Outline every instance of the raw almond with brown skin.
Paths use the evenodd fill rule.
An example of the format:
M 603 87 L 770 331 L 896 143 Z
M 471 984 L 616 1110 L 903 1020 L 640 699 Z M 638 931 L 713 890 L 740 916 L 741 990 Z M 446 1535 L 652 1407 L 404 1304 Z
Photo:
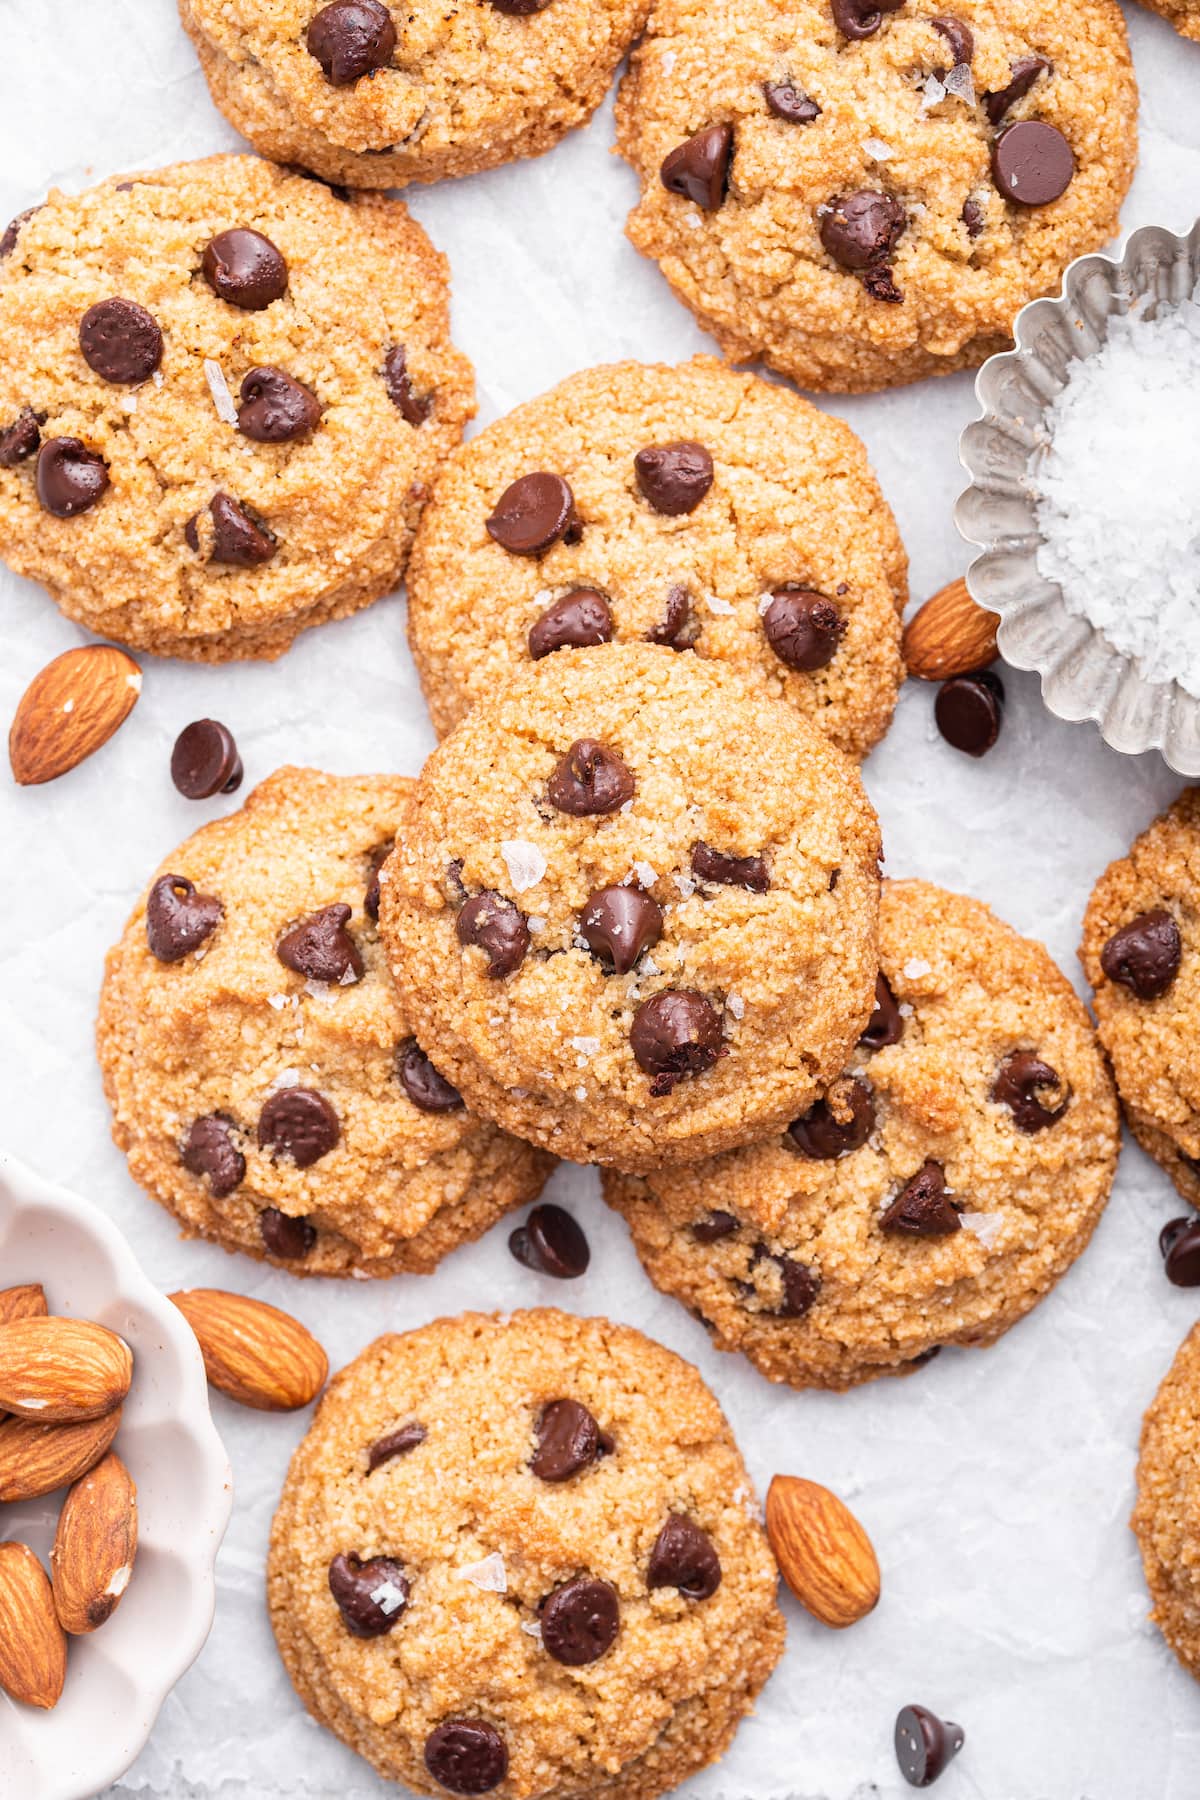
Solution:
M 132 1576 L 138 1533 L 136 1487 L 120 1458 L 111 1452 L 73 1486 L 62 1509 L 51 1557 L 53 1596 L 59 1622 L 70 1635 L 86 1635 L 104 1624 L 119 1604 Z
M 37 1283 L 31 1283 L 0 1290 L 0 1326 L 17 1320 L 34 1317 L 45 1317 L 48 1313 L 48 1307 L 42 1285 Z
M 76 1423 L 48 1424 L 9 1415 L 0 1420 L 0 1503 L 15 1503 L 38 1498 L 73 1482 L 93 1468 L 108 1451 L 116 1435 L 121 1419 L 120 1406 L 98 1419 Z
M 258 1410 L 291 1411 L 307 1405 L 321 1389 L 328 1375 L 328 1360 L 321 1346 L 302 1324 L 284 1312 L 264 1302 L 221 1290 L 191 1289 L 169 1296 L 189 1322 L 199 1342 L 209 1382 L 235 1401 Z
M 769 1541 L 786 1584 L 804 1607 L 824 1624 L 841 1630 L 870 1613 L 880 1598 L 880 1570 L 871 1542 L 855 1517 L 835 1494 L 817 1483 L 791 1476 L 775 1476 L 771 1482 L 766 1503 L 766 1524 Z
M 996 659 L 998 616 L 978 605 L 970 595 L 961 577 L 941 590 L 921 607 L 904 629 L 902 648 L 909 675 L 928 681 L 939 681 L 982 669 Z
M 20 701 L 9 734 L 10 765 L 17 784 L 36 785 L 58 778 L 94 753 L 117 731 L 139 699 L 142 681 L 141 669 L 127 653 L 113 645 L 77 647 L 57 657 L 37 674 Z
M 43 1423 L 74 1422 L 101 1417 L 122 1403 L 132 1380 L 132 1353 L 124 1340 L 107 1328 L 89 1321 L 51 1316 L 25 1318 L 0 1326 L 0 1409 Z
M 67 1643 L 56 1614 L 51 1584 L 36 1555 L 22 1542 L 0 1542 L 0 1685 L 16 1700 L 44 1710 L 53 1709 L 61 1695 L 65 1679 Z

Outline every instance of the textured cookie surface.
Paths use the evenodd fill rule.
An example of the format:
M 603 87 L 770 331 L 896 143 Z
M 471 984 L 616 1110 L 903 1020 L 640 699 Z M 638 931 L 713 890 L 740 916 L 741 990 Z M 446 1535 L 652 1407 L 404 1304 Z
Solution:
M 675 607 L 675 644 L 732 666 L 804 715 L 849 754 L 860 757 L 883 735 L 900 683 L 899 616 L 907 597 L 906 561 L 895 523 L 858 440 L 847 426 L 780 387 L 699 357 L 677 368 L 627 363 L 583 372 L 489 427 L 450 460 L 423 515 L 408 573 L 410 639 L 436 726 L 444 733 L 511 668 L 552 653 L 547 643 L 660 640 Z M 509 484 L 535 471 L 551 472 L 569 483 L 581 528 L 537 555 L 514 553 L 489 534 L 486 522 Z M 712 462 L 710 483 L 687 513 L 662 511 L 663 493 L 648 498 L 639 480 L 639 453 L 682 442 L 700 446 Z M 797 647 L 775 630 L 772 591 L 796 589 L 823 595 L 838 617 L 824 645 Z M 547 629 L 581 589 L 600 597 L 599 623 L 576 604 L 562 632 Z
M 1137 1500 L 1131 1522 L 1140 1547 L 1145 1576 L 1153 1604 L 1151 1616 L 1175 1654 L 1194 1676 L 1200 1679 L 1200 1326 L 1195 1326 L 1184 1341 L 1144 1418 L 1137 1475 Z
M 710 1154 L 779 1127 L 839 1071 L 869 1014 L 875 973 L 878 827 L 853 766 L 804 721 L 718 664 L 651 646 L 613 645 L 604 650 L 563 650 L 516 675 L 492 701 L 479 704 L 427 763 L 403 839 L 382 873 L 381 927 L 405 1008 L 429 1054 L 483 1114 L 566 1157 L 638 1168 Z
M 305 167 L 330 180 L 364 188 L 388 188 L 481 170 L 515 158 L 541 153 L 590 116 L 606 92 L 621 57 L 644 23 L 648 0 L 541 0 L 541 5 L 495 4 L 479 0 L 414 0 L 403 6 L 368 0 L 370 10 L 390 19 L 394 43 L 379 42 L 380 64 L 356 79 L 351 68 L 333 66 L 334 82 L 307 46 L 319 0 L 180 0 L 181 17 L 195 44 L 216 105 L 265 156 Z
M 1138 838 L 1127 856 L 1112 863 L 1095 887 L 1085 916 L 1081 960 L 1095 991 L 1094 1004 L 1101 1040 L 1111 1060 L 1127 1121 L 1140 1144 L 1168 1172 L 1182 1196 L 1200 1208 L 1200 1060 L 1196 1049 L 1200 1023 L 1200 788 L 1191 788 Z M 1105 959 L 1115 971 L 1123 961 L 1127 978 L 1105 972 Z M 1158 930 L 1146 937 L 1146 922 L 1158 915 Z
M 743 1351 L 771 1380 L 841 1389 L 879 1375 L 906 1372 L 946 1343 L 989 1345 L 1042 1298 L 1086 1245 L 1108 1197 L 1118 1153 L 1116 1101 L 1085 1010 L 1041 945 L 1018 936 L 980 903 L 920 882 L 885 882 L 880 921 L 880 966 L 895 1004 L 887 1032 L 878 1013 L 827 1104 L 775 1139 L 713 1161 L 634 1179 L 605 1172 L 605 1196 L 626 1218 L 650 1278 L 704 1317 L 719 1348 Z M 1030 1079 L 1021 1055 L 1040 1064 L 1040 1079 Z
M 167 962 L 151 946 L 145 895 L 107 961 L 98 1028 L 98 1048 L 118 1145 L 126 1152 L 134 1177 L 177 1216 L 186 1231 L 279 1263 L 298 1273 L 379 1275 L 431 1269 L 443 1256 L 537 1193 L 550 1167 L 547 1157 L 475 1118 L 429 1072 L 395 997 L 367 899 L 373 872 L 403 821 L 413 783 L 397 777 L 337 777 L 285 767 L 259 786 L 239 812 L 205 826 L 172 853 L 160 870 L 193 884 L 192 916 L 202 896 L 215 903 L 193 928 L 194 948 Z M 153 939 L 158 951 L 183 951 L 190 916 L 152 900 Z M 297 937 L 287 935 L 316 913 L 325 920 Z
M 1111 238 L 1135 162 L 1137 97 L 1121 14 L 1114 1 L 959 0 L 951 15 L 932 0 L 907 0 L 880 13 L 855 0 L 801 0 L 783 11 L 767 0 L 663 0 L 623 82 L 618 105 L 619 147 L 640 176 L 642 193 L 628 232 L 733 359 L 762 358 L 807 387 L 860 392 L 975 365 L 1008 343 L 1012 317 L 1024 302 L 1055 287 L 1067 262 Z M 1006 98 L 1015 76 L 1035 57 L 1048 65 L 1022 93 Z M 659 177 L 665 159 L 698 134 L 710 132 L 670 167 L 674 192 Z M 1069 177 L 1065 190 L 1045 204 L 1033 203 Z M 1022 133 L 996 149 L 1003 131 L 1020 125 Z
M 1191 39 L 1200 41 L 1200 3 L 1196 0 L 1142 0 L 1145 4 L 1165 18 L 1183 35 Z
M 292 1464 L 272 1532 L 268 1587 L 272 1624 L 288 1671 L 309 1711 L 380 1770 L 422 1793 L 491 1792 L 506 1800 L 603 1796 L 649 1800 L 721 1754 L 783 1650 L 783 1622 L 775 1601 L 775 1574 L 744 1465 L 717 1403 L 692 1366 L 627 1327 L 540 1310 L 503 1319 L 471 1314 L 377 1341 L 332 1383 Z M 391 1563 L 390 1615 L 364 1609 L 380 1635 L 353 1636 L 330 1590 L 330 1566 L 337 1557 Z M 571 1407 L 582 1433 L 543 1479 L 547 1414 Z M 455 1783 L 444 1745 L 455 1721 L 474 1784 Z M 370 1470 L 371 1446 L 399 1431 L 419 1441 Z M 693 1546 L 690 1582 L 679 1553 L 663 1555 L 663 1531 Z
M 222 156 L 116 181 L 73 197 L 57 192 L 7 234 L 0 264 L 0 553 L 18 571 L 45 583 L 68 615 L 100 634 L 148 651 L 206 660 L 278 655 L 303 627 L 355 611 L 397 585 L 428 484 L 473 410 L 470 367 L 449 343 L 447 265 L 400 204 L 376 196 L 345 204 L 324 187 L 249 156 Z M 205 274 L 206 256 L 224 293 Z

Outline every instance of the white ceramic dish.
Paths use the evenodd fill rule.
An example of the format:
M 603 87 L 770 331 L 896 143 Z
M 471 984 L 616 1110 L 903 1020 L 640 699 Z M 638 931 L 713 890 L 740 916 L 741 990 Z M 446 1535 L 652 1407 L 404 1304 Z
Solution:
M 1142 301 L 1151 317 L 1158 306 L 1178 302 L 1195 291 L 1200 275 L 1200 221 L 1185 238 L 1153 225 L 1134 231 L 1120 260 L 1096 254 L 1077 259 L 1065 272 L 1061 295 L 1027 304 L 1014 321 L 1015 350 L 990 358 L 978 372 L 976 392 L 983 414 L 961 434 L 960 457 L 973 482 L 958 502 L 954 518 L 963 537 L 983 551 L 967 572 L 972 597 L 1000 615 L 999 648 L 1008 663 L 1041 673 L 1044 702 L 1059 719 L 1096 721 L 1107 744 L 1128 754 L 1157 749 L 1173 769 L 1188 777 L 1200 776 L 1200 702 L 1174 682 L 1152 683 L 1087 620 L 1069 613 L 1060 586 L 1043 578 L 1037 567 L 1036 462 L 1048 442 L 1043 413 L 1066 383 L 1072 361 L 1093 355 L 1104 343 L 1109 319 Z
M 96 1634 L 70 1641 L 66 1686 L 60 1704 L 47 1714 L 16 1704 L 0 1691 L 0 1800 L 84 1800 L 109 1786 L 130 1766 L 144 1745 L 168 1692 L 198 1654 L 210 1631 L 215 1604 L 214 1563 L 233 1505 L 229 1461 L 211 1420 L 202 1361 L 190 1329 L 171 1303 L 150 1284 L 118 1229 L 101 1212 L 0 1153 L 0 1287 L 40 1280 L 53 1312 L 97 1320 L 123 1335 L 134 1352 L 134 1379 L 115 1445 L 138 1485 L 139 1545 L 132 1582 L 117 1612 Z M 62 1495 L 0 1509 L 0 1537 L 21 1539 L 46 1560 Z

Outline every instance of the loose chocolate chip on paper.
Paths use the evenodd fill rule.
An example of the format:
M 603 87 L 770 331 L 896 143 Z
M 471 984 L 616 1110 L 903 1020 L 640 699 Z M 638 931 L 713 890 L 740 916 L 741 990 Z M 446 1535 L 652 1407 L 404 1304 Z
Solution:
M 830 1096 L 815 1103 L 809 1111 L 789 1126 L 788 1135 L 797 1148 L 808 1158 L 816 1160 L 835 1160 L 860 1148 L 867 1142 L 875 1123 L 875 1107 L 872 1092 L 867 1083 L 857 1078 L 848 1078 L 838 1083 Z
M 719 1556 L 709 1535 L 686 1514 L 672 1513 L 658 1534 L 650 1554 L 647 1573 L 647 1586 L 651 1589 L 674 1586 L 686 1599 L 699 1600 L 710 1598 L 720 1585 L 722 1574 Z
M 207 1177 L 211 1194 L 218 1199 L 225 1198 L 237 1188 L 245 1177 L 246 1160 L 234 1143 L 231 1134 L 231 1122 L 220 1114 L 210 1114 L 199 1117 L 193 1121 L 180 1148 L 180 1162 L 188 1172 L 201 1178 Z
M 80 439 L 73 437 L 58 437 L 45 440 L 38 453 L 36 472 L 36 486 L 39 502 L 44 510 L 60 518 L 72 518 L 88 510 L 97 503 L 109 486 L 108 470 L 101 456 L 86 448 Z
M 634 795 L 635 787 L 634 776 L 622 759 L 605 745 L 593 739 L 580 739 L 575 741 L 555 767 L 547 783 L 547 798 L 556 809 L 571 816 L 582 817 L 608 814 L 616 811 Z
M 1194 1216 L 1174 1219 L 1164 1226 L 1159 1237 L 1159 1245 L 1167 1277 L 1174 1285 L 1187 1288 L 1200 1286 L 1200 1219 Z
M 517 555 L 537 555 L 561 539 L 572 542 L 577 540 L 580 528 L 575 510 L 573 493 L 568 482 L 559 475 L 543 471 L 535 471 L 518 478 L 505 489 L 485 523 L 488 534 L 503 548 Z
M 327 82 L 334 87 L 350 86 L 390 62 L 396 46 L 396 34 L 391 14 L 381 0 L 332 0 L 312 18 L 305 34 L 305 44 L 309 53 L 318 63 Z
M 285 258 L 272 241 L 263 234 L 250 228 L 236 227 L 220 232 L 210 240 L 203 253 L 202 268 L 208 284 L 219 298 L 243 310 L 262 311 L 285 293 L 288 281 L 288 268 Z
M 677 440 L 665 444 L 643 447 L 634 457 L 635 475 L 639 489 L 654 511 L 667 516 L 680 516 L 692 513 L 706 496 L 712 484 L 714 473 L 712 457 L 704 445 L 692 440 Z
M 902 1189 L 883 1216 L 881 1226 L 884 1231 L 923 1237 L 950 1235 L 962 1229 L 958 1213 L 947 1196 L 944 1169 L 930 1158 Z
M 218 793 L 231 793 L 237 790 L 243 780 L 243 766 L 232 733 L 217 720 L 202 719 L 187 725 L 177 738 L 172 751 L 170 767 L 173 784 L 183 797 L 194 800 L 210 798 Z
M 560 1663 L 570 1667 L 588 1666 L 601 1658 L 615 1641 L 619 1630 L 619 1602 L 616 1589 L 607 1581 L 579 1577 L 555 1588 L 543 1602 L 540 1609 L 542 1643 L 547 1653 Z
M 536 1428 L 536 1449 L 529 1465 L 533 1474 L 545 1482 L 555 1483 L 567 1480 L 588 1466 L 611 1445 L 601 1432 L 596 1420 L 589 1410 L 580 1403 L 570 1398 L 560 1398 L 549 1403 L 543 1410 Z
M 31 408 L 25 406 L 10 425 L 0 429 L 0 467 L 13 467 L 32 456 L 39 448 L 40 434 L 38 417 Z
M 268 1098 L 260 1115 L 257 1133 L 259 1147 L 268 1151 L 274 1159 L 287 1158 L 299 1168 L 308 1168 L 334 1148 L 340 1139 L 340 1123 L 333 1107 L 324 1096 L 312 1089 L 296 1087 L 277 1091 Z
M 475 1719 L 453 1718 L 442 1722 L 427 1736 L 424 1749 L 424 1760 L 430 1775 L 450 1792 L 462 1795 L 479 1795 L 496 1787 L 506 1776 L 509 1762 L 507 1746 L 499 1731 L 488 1722 Z
M 390 1632 L 399 1622 L 409 1597 L 409 1583 L 399 1564 L 391 1558 L 380 1557 L 362 1561 L 354 1554 L 335 1556 L 329 1567 L 328 1584 L 347 1630 L 357 1638 L 374 1638 Z
M 991 1091 L 991 1100 L 1009 1108 L 1017 1129 L 1029 1136 L 1055 1124 L 1064 1115 L 1068 1102 L 1068 1094 L 1060 1074 L 1031 1051 L 1015 1051 L 1000 1066 Z
M 1004 199 L 1024 207 L 1039 207 L 1051 203 L 1064 193 L 1073 178 L 1076 167 L 1074 154 L 1066 138 L 1058 128 L 1040 120 L 1020 120 L 1004 128 L 992 145 L 991 164 L 995 185 Z
M 198 893 L 192 881 L 179 875 L 166 874 L 155 882 L 148 896 L 146 906 L 146 929 L 149 948 L 157 960 L 167 963 L 178 962 L 197 949 L 211 936 L 223 915 L 224 909 L 220 900 L 213 896 Z
M 238 410 L 238 428 L 243 435 L 260 442 L 279 443 L 295 440 L 311 432 L 320 420 L 322 412 L 321 404 L 309 388 L 273 365 L 261 365 L 249 370 L 240 384 L 241 405 Z
M 389 397 L 406 421 L 415 428 L 420 426 L 428 417 L 432 409 L 432 396 L 416 396 L 407 366 L 405 346 L 396 344 L 390 348 L 384 359 L 383 372 L 385 387 Z
M 396 1074 L 402 1088 L 412 1103 L 421 1111 L 433 1114 L 444 1114 L 462 1110 L 464 1103 L 457 1089 L 439 1072 L 414 1038 L 409 1038 L 398 1047 L 396 1055 Z
M 352 936 L 346 928 L 351 915 L 351 907 L 344 903 L 334 903 L 318 909 L 301 919 L 280 938 L 276 946 L 277 958 L 288 968 L 314 981 L 348 985 L 362 978 L 364 967 L 361 955 Z
M 134 385 L 147 380 L 160 365 L 163 353 L 162 331 L 153 316 L 138 303 L 121 297 L 114 297 L 93 304 L 82 316 L 78 334 L 81 351 L 89 367 L 105 381 L 114 384 Z
M 317 1239 L 317 1231 L 309 1219 L 290 1215 L 277 1208 L 269 1207 L 262 1210 L 259 1216 L 260 1237 L 267 1251 L 278 1258 L 288 1260 L 301 1260 L 309 1254 Z
M 1108 941 L 1101 952 L 1101 967 L 1108 979 L 1126 987 L 1139 999 L 1145 1001 L 1157 999 L 1167 992 L 1177 976 L 1182 958 L 1182 940 L 1178 924 L 1166 909 L 1156 908 L 1140 914 L 1119 930 Z
M 368 1474 L 399 1456 L 406 1455 L 426 1440 L 428 1434 L 425 1426 L 415 1420 L 380 1437 L 369 1446 L 367 1453 Z
M 791 80 L 777 81 L 763 81 L 762 86 L 765 100 L 769 110 L 774 116 L 789 123 L 806 124 L 814 122 L 821 114 L 821 109 L 815 100 L 796 87 Z
M 872 1052 L 899 1042 L 904 1034 L 904 1020 L 886 977 L 881 972 L 876 978 L 874 1010 L 866 1028 L 859 1039 L 860 1044 Z
M 572 1215 L 553 1203 L 544 1203 L 533 1208 L 524 1224 L 511 1233 L 509 1239 L 510 1252 L 518 1262 L 535 1271 L 559 1279 L 577 1279 L 585 1273 L 590 1263 L 590 1249 L 584 1232 Z
M 593 647 L 610 642 L 613 635 L 613 620 L 610 606 L 604 595 L 591 588 L 579 588 L 571 591 L 550 604 L 535 621 L 528 634 L 528 646 L 531 657 L 536 661 L 564 647 Z
M 690 861 L 692 872 L 700 881 L 718 885 L 734 886 L 758 893 L 766 893 L 770 887 L 770 877 L 765 860 L 762 855 L 734 856 L 718 851 L 702 840 L 698 840 L 692 847 Z
M 515 972 L 524 960 L 530 944 L 530 936 L 524 916 L 512 902 L 497 892 L 488 889 L 466 901 L 458 914 L 457 933 L 460 944 L 482 948 L 488 960 L 487 976 L 494 979 L 503 979 Z
M 642 1002 L 634 1016 L 629 1038 L 636 1062 L 651 1077 L 650 1092 L 654 1097 L 668 1096 L 683 1077 L 700 1075 L 713 1067 L 724 1049 L 720 1017 L 705 996 L 693 991 L 667 989 Z
M 1011 107 L 1028 93 L 1041 74 L 1051 72 L 1051 64 L 1041 57 L 1032 56 L 1019 59 L 1010 65 L 1010 81 L 1003 89 L 985 93 L 982 98 L 987 116 L 992 126 L 997 126 Z
M 669 153 L 660 166 L 660 179 L 665 188 L 692 201 L 707 211 L 715 211 L 721 206 L 726 194 L 729 168 L 733 147 L 733 131 L 729 124 L 714 124 L 700 130 Z
M 937 1780 L 963 1746 L 965 1735 L 961 1727 L 949 1721 L 943 1721 L 925 1707 L 913 1704 L 903 1708 L 897 1716 L 894 1731 L 894 1747 L 901 1773 L 909 1785 L 920 1788 L 927 1787 Z
M 590 894 L 580 916 L 580 932 L 592 952 L 610 962 L 615 974 L 625 974 L 633 968 L 641 954 L 659 941 L 663 920 L 662 910 L 654 898 L 635 886 L 616 885 L 597 890 Z
M 983 757 L 997 742 L 1003 721 L 1004 689 L 1000 678 L 985 670 L 969 676 L 955 677 L 941 684 L 935 702 L 935 722 L 940 735 L 952 747 L 975 758 Z

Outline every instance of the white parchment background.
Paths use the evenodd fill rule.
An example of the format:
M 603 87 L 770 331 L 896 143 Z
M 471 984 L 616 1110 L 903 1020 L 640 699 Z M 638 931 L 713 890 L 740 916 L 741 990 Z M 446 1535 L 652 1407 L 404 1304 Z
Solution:
M 341 771 L 418 769 L 432 741 L 404 639 L 403 601 L 394 597 L 351 621 L 307 634 L 281 663 L 207 669 L 149 662 L 141 705 L 102 754 L 53 786 L 21 792 L 0 776 L 0 1134 L 14 1153 L 97 1202 L 119 1221 L 159 1283 L 233 1285 L 295 1310 L 342 1364 L 376 1334 L 464 1308 L 549 1303 L 634 1322 L 697 1362 L 730 1413 L 760 1490 L 778 1469 L 824 1480 L 852 1501 L 873 1536 L 885 1571 L 877 1613 L 845 1635 L 828 1634 L 790 1602 L 787 1658 L 724 1764 L 688 1784 L 690 1800 L 901 1800 L 889 1734 L 898 1705 L 917 1698 L 965 1724 L 968 1746 L 937 1790 L 947 1800 L 1193 1800 L 1200 1787 L 1200 1694 L 1144 1623 L 1146 1601 L 1127 1523 L 1139 1417 L 1200 1303 L 1163 1279 L 1155 1233 L 1181 1207 L 1164 1177 L 1129 1144 L 1109 1211 L 1088 1254 L 1040 1311 L 989 1353 L 946 1352 L 923 1373 L 840 1397 L 779 1391 L 710 1345 L 702 1328 L 651 1289 L 588 1171 L 562 1170 L 551 1190 L 584 1217 L 595 1255 L 584 1281 L 558 1285 L 516 1267 L 502 1226 L 428 1277 L 369 1286 L 309 1284 L 177 1239 L 169 1219 L 135 1188 L 111 1142 L 90 1040 L 101 961 L 147 873 L 174 843 L 232 802 L 186 803 L 170 787 L 167 758 L 176 732 L 194 716 L 217 715 L 236 732 L 251 784 L 285 760 Z M 707 344 L 660 277 L 622 238 L 634 178 L 612 155 L 609 108 L 547 158 L 412 195 L 412 206 L 454 267 L 456 338 L 477 364 L 482 423 L 578 368 L 617 357 L 678 359 Z M 1092 880 L 1181 785 L 1157 759 L 1125 760 L 1043 712 L 1034 678 L 1012 674 L 1003 741 L 984 763 L 970 763 L 935 738 L 929 690 L 910 683 L 890 736 L 865 769 L 894 874 L 919 874 L 983 897 L 1019 928 L 1043 938 L 1075 979 L 1078 924 Z M 57 183 L 74 190 L 101 176 L 205 153 L 236 142 L 212 106 L 170 0 L 0 0 L 0 216 L 6 219 Z M 266 1800 L 315 1795 L 370 1800 L 394 1791 L 306 1718 L 278 1665 L 261 1600 L 262 1563 L 274 1498 L 305 1419 L 253 1417 L 216 1398 L 216 1417 L 234 1459 L 238 1501 L 219 1567 L 218 1621 L 206 1652 L 169 1700 L 151 1744 L 118 1793 L 186 1800 Z M 911 551 L 914 595 L 930 593 L 966 565 L 949 513 L 962 483 L 955 441 L 973 406 L 969 379 L 960 378 L 832 406 L 862 432 Z M 1142 90 L 1142 162 L 1123 222 L 1188 228 L 1200 206 L 1200 51 L 1131 3 L 1128 16 Z M 31 675 L 82 636 L 37 588 L 0 572 L 0 719 L 7 720 Z

